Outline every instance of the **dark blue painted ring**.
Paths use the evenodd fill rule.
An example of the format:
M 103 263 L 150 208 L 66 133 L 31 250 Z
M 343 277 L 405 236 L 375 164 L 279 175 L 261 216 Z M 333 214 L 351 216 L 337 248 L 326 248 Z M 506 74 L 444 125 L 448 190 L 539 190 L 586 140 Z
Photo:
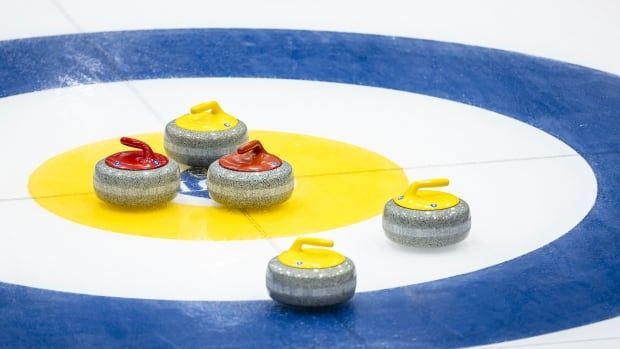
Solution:
M 599 188 L 597 202 L 586 218 L 576 227 L 556 241 L 522 257 L 483 270 L 438 281 L 357 295 L 349 305 L 327 311 L 295 311 L 267 301 L 229 302 L 187 302 L 132 300 L 61 293 L 6 284 L 0 284 L 0 346 L 129 346 L 146 347 L 189 346 L 318 346 L 323 347 L 384 346 L 388 347 L 433 346 L 451 347 L 495 342 L 560 330 L 620 315 L 620 77 L 582 67 L 514 53 L 448 43 L 390 37 L 342 33 L 277 30 L 220 30 L 159 30 L 72 35 L 0 42 L 0 97 L 77 84 L 140 79 L 194 77 L 255 77 L 315 80 L 383 87 L 435 96 L 485 108 L 522 120 L 551 134 L 575 148 L 595 170 Z

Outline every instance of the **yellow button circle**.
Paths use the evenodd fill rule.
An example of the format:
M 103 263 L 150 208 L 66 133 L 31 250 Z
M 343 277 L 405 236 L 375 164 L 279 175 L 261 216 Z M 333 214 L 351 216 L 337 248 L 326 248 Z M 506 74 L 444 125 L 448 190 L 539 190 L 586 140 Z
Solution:
M 259 139 L 271 153 L 276 154 L 294 167 L 295 187 L 292 197 L 282 205 L 266 209 L 254 210 L 241 210 L 218 206 L 197 206 L 172 202 L 164 206 L 152 209 L 126 209 L 112 206 L 98 199 L 94 193 L 92 182 L 94 167 L 97 161 L 113 153 L 123 150 L 117 138 L 85 145 L 58 155 L 46 161 L 35 170 L 29 179 L 29 190 L 36 202 L 54 214 L 81 224 L 109 231 L 146 237 L 191 240 L 243 240 L 290 236 L 323 231 L 353 224 L 380 214 L 386 201 L 407 186 L 407 177 L 399 166 L 381 155 L 354 145 L 318 137 L 283 132 L 261 131 L 251 131 L 249 139 Z M 163 136 L 160 132 L 133 136 L 148 143 L 156 152 L 163 153 Z

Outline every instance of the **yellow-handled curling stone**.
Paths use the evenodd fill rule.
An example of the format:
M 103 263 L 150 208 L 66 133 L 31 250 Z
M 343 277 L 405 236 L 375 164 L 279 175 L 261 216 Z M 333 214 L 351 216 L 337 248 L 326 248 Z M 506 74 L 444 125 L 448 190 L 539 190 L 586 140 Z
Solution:
M 315 238 L 298 238 L 288 250 L 270 260 L 268 264 L 266 276 L 266 285 L 271 298 L 282 303 L 295 306 L 312 307 L 318 307 L 336 305 L 346 302 L 354 295 L 356 286 L 356 271 L 353 261 L 337 252 L 324 248 L 304 248 L 304 245 L 327 247 L 332 247 L 334 243 L 330 240 Z
M 167 154 L 173 159 L 182 164 L 192 167 L 207 167 L 222 156 L 233 152 L 242 144 L 248 140 L 247 127 L 243 122 L 224 112 L 216 100 L 192 106 L 189 114 L 184 115 L 166 124 L 164 139 L 164 147 Z
M 177 194 L 180 184 L 180 174 L 178 164 L 161 154 L 153 152 L 149 145 L 139 140 L 126 137 L 119 139 L 123 145 L 140 149 L 132 151 L 124 151 L 113 154 L 99 161 L 95 167 L 93 183 L 96 194 L 102 200 L 115 205 L 129 207 L 145 207 L 158 205 L 172 200 Z
M 388 201 L 385 206 L 383 217 L 383 230 L 389 239 L 400 244 L 423 247 L 440 247 L 456 243 L 465 239 L 470 231 L 471 223 L 470 210 L 468 204 L 463 200 L 449 193 L 431 190 L 423 190 L 423 188 L 441 187 L 449 185 L 449 180 L 445 178 L 437 178 L 413 182 L 405 193 Z
M 207 177 L 207 185 L 211 198 L 217 202 L 227 206 L 241 208 L 258 208 L 272 206 L 286 201 L 292 194 L 294 187 L 293 169 L 289 163 L 272 154 L 268 153 L 259 140 L 252 140 L 238 148 L 236 153 L 227 155 L 212 163 L 208 170 Z

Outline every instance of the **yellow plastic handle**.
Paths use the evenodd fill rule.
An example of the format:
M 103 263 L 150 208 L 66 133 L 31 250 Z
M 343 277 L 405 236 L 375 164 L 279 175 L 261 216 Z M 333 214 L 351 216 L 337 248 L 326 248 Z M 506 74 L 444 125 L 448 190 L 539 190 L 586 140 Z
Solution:
M 435 178 L 431 179 L 423 180 L 413 182 L 408 190 L 407 194 L 412 196 L 416 195 L 418 190 L 422 188 L 427 188 L 442 187 L 450 185 L 449 179 L 445 178 Z
M 290 267 L 306 269 L 321 268 L 330 268 L 342 264 L 346 259 L 343 255 L 330 249 L 314 248 L 303 249 L 304 245 L 327 247 L 333 247 L 334 242 L 331 240 L 317 238 L 303 237 L 297 238 L 290 248 L 279 255 L 278 260 L 285 265 Z
M 394 202 L 401 207 L 417 210 L 437 210 L 449 208 L 456 206 L 460 202 L 459 198 L 452 194 L 440 191 L 430 190 L 419 190 L 425 188 L 443 187 L 449 185 L 450 181 L 446 178 L 434 178 L 432 179 L 422 180 L 413 182 L 403 195 L 394 198 Z
M 190 110 L 191 114 L 195 114 L 200 113 L 207 111 L 211 113 L 212 114 L 217 114 L 222 112 L 222 110 L 220 106 L 217 102 L 218 101 L 213 100 L 208 102 L 203 103 L 193 106 Z
M 331 240 L 316 238 L 311 238 L 307 237 L 305 238 L 297 238 L 288 251 L 296 251 L 300 252 L 303 251 L 302 246 L 304 245 L 308 245 L 324 247 L 333 247 L 335 243 Z

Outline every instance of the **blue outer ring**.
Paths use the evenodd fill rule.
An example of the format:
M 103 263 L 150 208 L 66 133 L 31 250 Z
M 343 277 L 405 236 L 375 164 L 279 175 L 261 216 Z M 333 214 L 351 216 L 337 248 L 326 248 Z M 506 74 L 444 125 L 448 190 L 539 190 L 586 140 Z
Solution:
M 384 87 L 439 97 L 485 108 L 519 119 L 552 134 L 577 150 L 594 169 L 599 187 L 598 198 L 591 212 L 580 224 L 558 240 L 520 258 L 476 272 L 422 284 L 358 294 L 351 303 L 336 309 L 312 312 L 288 309 L 268 301 L 228 302 L 189 302 L 134 300 L 61 293 L 0 283 L 0 345 L 15 346 L 133 346 L 142 347 L 193 346 L 318 346 L 322 347 L 385 346 L 436 346 L 447 347 L 480 344 L 536 335 L 594 322 L 620 314 L 620 77 L 582 67 L 503 51 L 432 41 L 343 33 L 276 30 L 199 29 L 119 32 L 61 36 L 0 42 L 0 97 L 65 86 L 67 81 L 80 84 L 139 79 L 193 77 L 253 77 L 316 80 Z

